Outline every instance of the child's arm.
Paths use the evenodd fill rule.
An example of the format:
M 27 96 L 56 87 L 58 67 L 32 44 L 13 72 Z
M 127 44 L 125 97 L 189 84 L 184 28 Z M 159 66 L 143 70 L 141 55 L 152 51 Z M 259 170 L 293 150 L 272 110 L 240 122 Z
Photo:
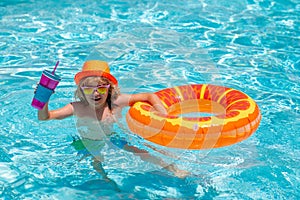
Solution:
M 72 115 L 73 115 L 74 111 L 73 106 L 72 104 L 68 104 L 60 109 L 54 110 L 49 111 L 48 108 L 48 103 L 46 103 L 43 109 L 38 111 L 38 119 L 41 120 L 61 119 L 63 119 Z
M 118 97 L 114 103 L 115 104 L 121 107 L 130 106 L 139 101 L 147 102 L 151 104 L 154 108 L 156 110 L 162 113 L 167 114 L 167 112 L 165 108 L 158 97 L 155 94 L 151 93 L 142 93 L 138 94 L 131 94 L 133 95 L 126 94 L 122 94 Z

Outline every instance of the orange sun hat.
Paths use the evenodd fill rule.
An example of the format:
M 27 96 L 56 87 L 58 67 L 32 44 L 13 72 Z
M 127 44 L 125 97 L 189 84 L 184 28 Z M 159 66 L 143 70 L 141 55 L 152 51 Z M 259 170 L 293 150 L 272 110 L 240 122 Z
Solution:
M 112 75 L 111 75 L 108 63 L 104 61 L 96 60 L 90 60 L 85 62 L 82 68 L 82 71 L 77 73 L 74 78 L 76 84 L 78 85 L 82 79 L 91 76 L 95 76 L 104 77 L 111 81 L 112 81 L 113 84 L 117 85 L 118 83 L 117 79 Z

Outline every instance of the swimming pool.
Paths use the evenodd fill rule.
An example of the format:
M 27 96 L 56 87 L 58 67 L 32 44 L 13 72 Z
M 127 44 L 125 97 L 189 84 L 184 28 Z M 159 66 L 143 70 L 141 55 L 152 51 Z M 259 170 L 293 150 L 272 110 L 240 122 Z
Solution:
M 202 199 L 300 199 L 300 172 L 299 168 L 300 148 L 300 120 L 300 99 L 298 95 L 300 91 L 300 43 L 299 0 L 265 0 L 234 0 L 144 1 L 128 1 L 124 0 L 112 1 L 88 0 L 84 1 L 4 0 L 0 2 L 0 64 L 0 114 L 1 120 L 0 127 L 0 197 L 4 199 L 159 199 L 163 198 Z M 110 62 L 113 74 L 118 78 L 122 92 L 148 92 L 183 84 L 198 83 L 210 83 L 234 88 L 243 91 L 257 101 L 262 113 L 262 120 L 259 129 L 247 140 L 229 147 L 202 151 L 185 151 L 154 146 L 165 153 L 153 152 L 167 161 L 176 163 L 183 169 L 189 170 L 193 173 L 185 179 L 176 178 L 168 172 L 127 152 L 114 148 L 105 147 L 103 154 L 105 158 L 104 167 L 110 177 L 119 186 L 120 192 L 103 180 L 101 176 L 92 167 L 90 158 L 81 159 L 81 155 L 71 145 L 73 138 L 77 131 L 73 117 L 62 121 L 42 122 L 37 121 L 36 111 L 30 105 L 35 85 L 39 78 L 43 69 L 51 69 L 59 59 L 61 63 L 57 73 L 63 78 L 51 100 L 50 108 L 57 108 L 73 100 L 75 87 L 73 77 L 87 58 L 95 58 L 104 59 Z M 135 145 L 144 147 L 144 140 L 128 133 L 125 121 L 116 124 L 115 129 Z

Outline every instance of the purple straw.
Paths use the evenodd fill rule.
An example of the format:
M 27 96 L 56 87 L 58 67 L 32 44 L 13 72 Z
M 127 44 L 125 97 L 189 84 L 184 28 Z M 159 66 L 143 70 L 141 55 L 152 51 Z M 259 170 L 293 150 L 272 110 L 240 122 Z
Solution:
M 59 63 L 59 62 L 58 60 L 52 72 L 52 74 L 54 74 L 57 67 Z

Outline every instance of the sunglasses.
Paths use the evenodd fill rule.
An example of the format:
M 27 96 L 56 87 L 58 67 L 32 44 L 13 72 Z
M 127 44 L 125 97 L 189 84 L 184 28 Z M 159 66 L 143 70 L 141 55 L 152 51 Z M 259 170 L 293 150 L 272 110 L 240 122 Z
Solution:
M 93 94 L 96 90 L 99 94 L 103 95 L 108 91 L 106 90 L 110 87 L 109 83 L 108 85 L 99 85 L 95 87 L 87 86 L 81 87 L 82 90 L 84 94 L 89 95 Z

